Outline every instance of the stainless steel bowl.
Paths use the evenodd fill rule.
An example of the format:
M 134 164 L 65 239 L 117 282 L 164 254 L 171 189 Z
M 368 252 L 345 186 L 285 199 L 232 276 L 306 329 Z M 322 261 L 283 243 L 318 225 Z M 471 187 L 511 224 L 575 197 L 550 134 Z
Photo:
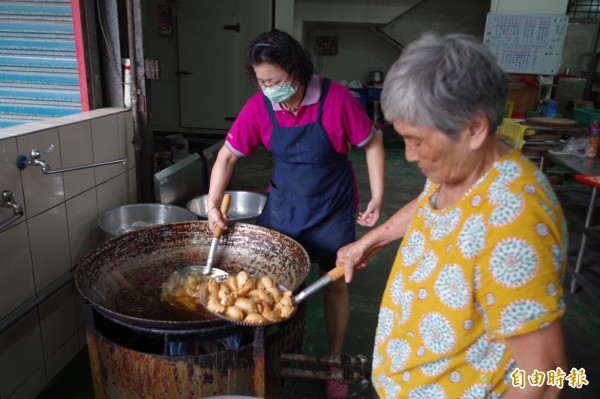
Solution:
M 227 191 L 231 196 L 231 201 L 228 213 L 228 221 L 254 224 L 262 212 L 266 203 L 267 196 L 259 193 L 246 191 Z M 207 195 L 203 195 L 190 200 L 187 204 L 187 209 L 197 215 L 199 219 L 207 220 Z
M 143 203 L 122 206 L 108 211 L 98 218 L 98 225 L 103 235 L 104 240 L 112 238 L 144 227 L 181 221 L 188 221 L 197 220 L 197 216 L 185 208 L 177 206 L 152 203 Z

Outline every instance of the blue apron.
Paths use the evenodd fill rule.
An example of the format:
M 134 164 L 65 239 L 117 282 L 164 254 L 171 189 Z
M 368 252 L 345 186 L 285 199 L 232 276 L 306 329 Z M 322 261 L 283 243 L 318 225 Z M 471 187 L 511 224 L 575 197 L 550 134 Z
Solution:
M 268 113 L 273 125 L 271 137 L 271 149 L 274 160 L 274 169 L 270 186 L 270 194 L 257 224 L 278 231 L 295 239 L 307 250 L 312 262 L 319 263 L 321 269 L 328 270 L 335 266 L 336 253 L 338 249 L 356 239 L 354 221 L 354 178 L 349 158 L 336 152 L 322 124 L 322 114 L 324 101 L 330 85 L 330 79 L 325 79 L 322 84 L 318 115 L 315 122 L 302 126 L 282 127 L 278 124 L 270 100 L 264 97 Z

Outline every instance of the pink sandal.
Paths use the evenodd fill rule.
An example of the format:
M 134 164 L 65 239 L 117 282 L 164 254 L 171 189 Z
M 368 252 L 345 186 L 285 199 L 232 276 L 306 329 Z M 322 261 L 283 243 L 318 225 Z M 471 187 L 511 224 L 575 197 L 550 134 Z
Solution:
M 328 399 L 335 399 L 346 398 L 348 394 L 348 386 L 345 384 L 333 379 L 329 379 L 325 381 L 325 397 Z

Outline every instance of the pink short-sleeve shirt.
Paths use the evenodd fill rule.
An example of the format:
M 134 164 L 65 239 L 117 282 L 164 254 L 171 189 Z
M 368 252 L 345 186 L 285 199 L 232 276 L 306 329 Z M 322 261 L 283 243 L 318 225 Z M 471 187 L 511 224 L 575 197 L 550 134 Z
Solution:
M 348 154 L 351 145 L 363 148 L 370 140 L 373 133 L 373 125 L 364 108 L 348 89 L 339 83 L 332 81 L 325 99 L 322 117 L 322 121 L 325 129 L 335 150 L 342 155 Z M 249 98 L 227 135 L 226 146 L 236 155 L 242 157 L 251 155 L 262 145 L 271 152 L 270 140 L 272 129 L 272 124 L 265 105 L 262 91 Z M 278 123 L 283 127 L 299 126 L 315 122 L 318 115 L 322 79 L 314 75 L 307 85 L 306 93 L 296 116 L 284 109 L 277 103 L 272 103 Z

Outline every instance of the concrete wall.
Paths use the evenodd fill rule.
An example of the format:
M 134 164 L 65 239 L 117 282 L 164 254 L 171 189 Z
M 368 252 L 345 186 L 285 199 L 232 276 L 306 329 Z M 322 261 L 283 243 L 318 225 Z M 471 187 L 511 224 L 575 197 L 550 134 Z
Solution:
M 353 27 L 330 29 L 309 29 L 309 43 L 307 47 L 311 47 L 312 59 L 315 66 L 320 67 L 317 73 L 338 81 L 347 81 L 358 80 L 365 85 L 368 83 L 368 75 L 370 71 L 381 70 L 385 74 L 400 55 L 400 50 L 381 38 L 374 30 L 368 27 Z M 333 36 L 338 37 L 338 54 L 334 56 L 317 56 L 313 44 L 316 36 Z

